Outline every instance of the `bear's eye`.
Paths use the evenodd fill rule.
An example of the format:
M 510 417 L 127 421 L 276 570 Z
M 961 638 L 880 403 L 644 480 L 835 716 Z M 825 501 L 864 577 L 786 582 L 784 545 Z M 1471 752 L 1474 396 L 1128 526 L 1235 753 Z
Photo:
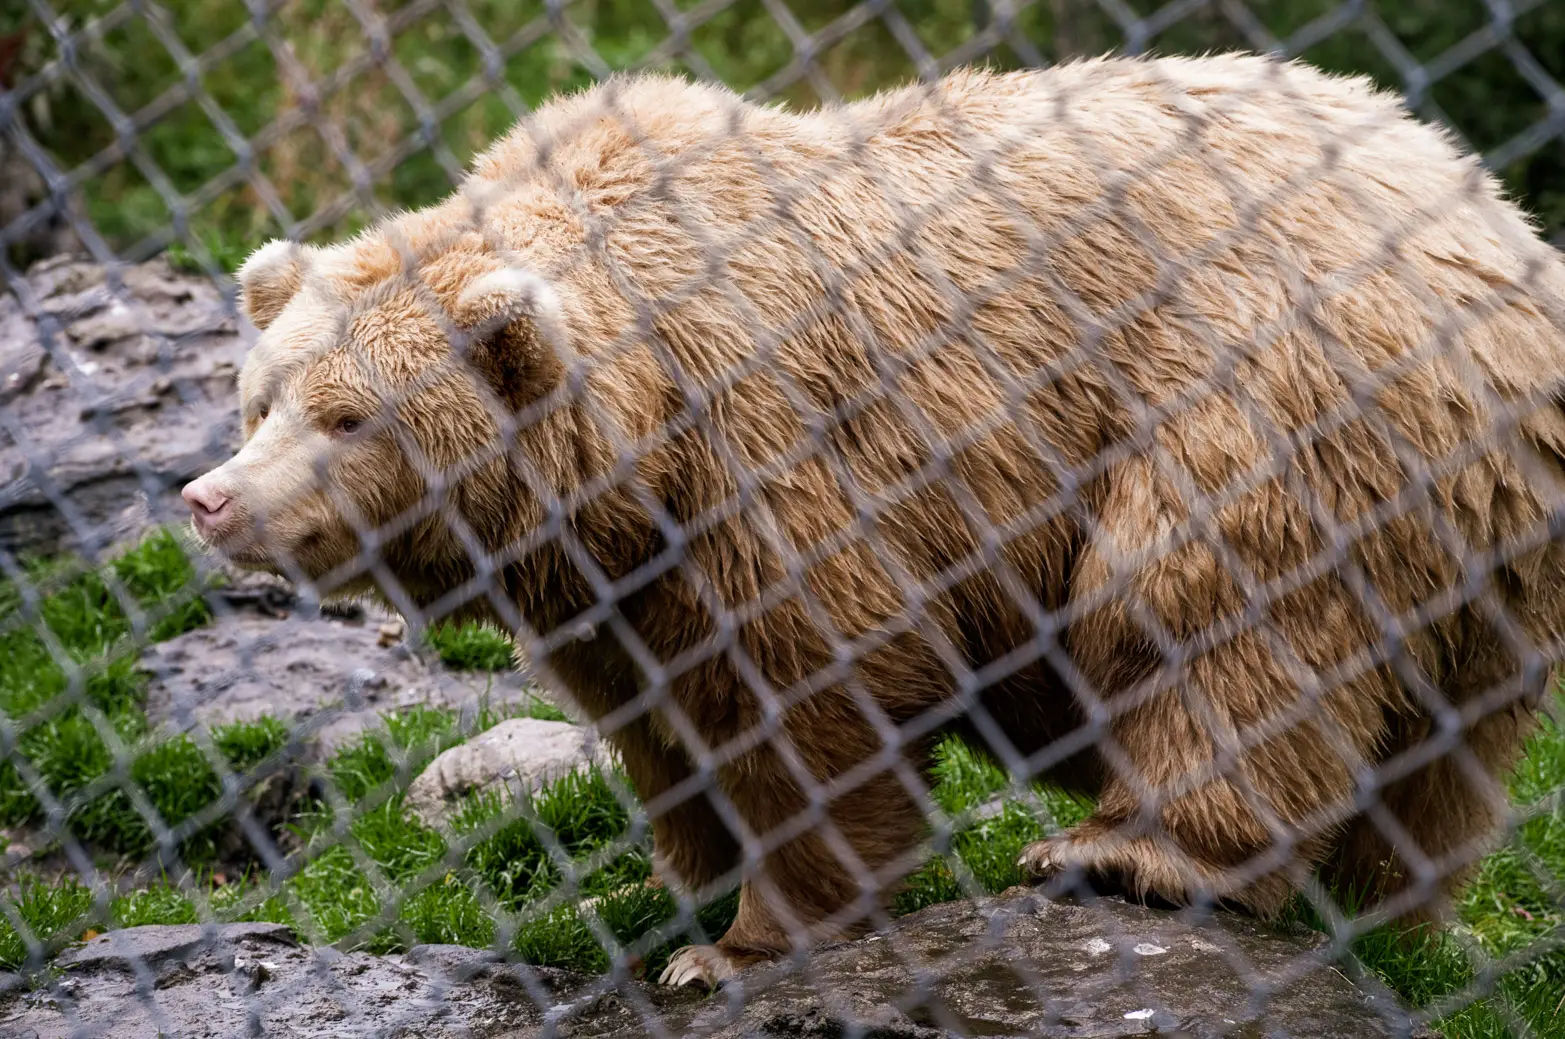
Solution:
M 269 403 L 263 402 L 258 407 L 256 413 L 258 421 L 265 421 L 269 414 Z
M 338 434 L 346 436 L 356 433 L 360 430 L 362 423 L 360 419 L 346 418 L 339 421 L 334 429 Z

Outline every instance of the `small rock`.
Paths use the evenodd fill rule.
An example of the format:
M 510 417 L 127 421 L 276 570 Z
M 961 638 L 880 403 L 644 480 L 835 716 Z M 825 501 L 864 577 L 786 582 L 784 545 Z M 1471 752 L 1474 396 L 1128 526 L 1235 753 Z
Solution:
M 267 923 L 243 923 L 223 925 L 153 925 L 108 932 L 75 949 L 68 950 L 57 957 L 56 964 L 67 967 L 133 970 L 138 964 L 150 967 L 168 961 L 185 961 L 203 949 L 234 945 L 244 939 L 255 939 L 283 945 L 294 945 L 291 929 L 283 925 Z
M 144 264 L 122 270 L 120 279 L 138 298 L 153 299 L 163 299 L 178 303 L 190 300 L 194 295 L 191 276 L 177 273 L 165 265 L 155 264 Z
M 13 297 L 2 297 L 0 301 L 0 399 L 26 391 L 40 374 L 45 363 L 45 354 L 35 329 L 22 313 L 20 306 Z
M 105 309 L 89 317 L 73 322 L 69 327 L 70 337 L 84 349 L 95 351 L 106 348 L 115 343 L 141 334 L 144 322 L 138 313 L 121 303 L 113 302 Z
M 408 952 L 403 962 L 417 966 L 444 983 L 465 982 L 492 972 L 497 963 L 503 963 L 492 951 L 472 948 L 464 946 L 439 944 L 414 946 Z
M 0 829 L 0 873 L 13 870 L 33 857 L 37 851 L 36 845 L 47 840 L 46 836 L 18 828 Z
M 212 560 L 223 580 L 217 594 L 230 606 L 241 608 L 251 608 L 264 615 L 277 619 L 287 618 L 296 604 L 298 591 L 284 578 L 266 572 L 243 570 L 222 560 Z
M 399 618 L 381 623 L 378 627 L 378 645 L 382 647 L 390 647 L 402 641 L 406 634 L 406 622 Z
M 232 960 L 233 970 L 232 987 L 236 994 L 245 995 L 257 991 L 263 984 L 276 976 L 277 965 L 268 961 L 237 955 Z
M 504 721 L 466 743 L 443 752 L 410 784 L 404 803 L 415 816 L 434 828 L 445 824 L 453 801 L 471 792 L 507 788 L 514 797 L 535 791 L 548 781 L 593 765 L 605 766 L 611 762 L 605 744 L 594 739 L 593 730 L 563 722 L 521 718 Z

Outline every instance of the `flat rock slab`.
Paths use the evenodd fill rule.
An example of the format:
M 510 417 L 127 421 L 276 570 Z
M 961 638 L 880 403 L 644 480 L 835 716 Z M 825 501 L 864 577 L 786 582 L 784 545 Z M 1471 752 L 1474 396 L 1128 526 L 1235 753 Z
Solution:
M 555 989 L 581 987 L 587 979 L 546 969 L 527 972 L 536 1001 L 514 983 L 496 985 L 480 961 L 456 975 L 437 954 L 433 966 L 420 966 L 414 956 L 379 956 L 297 944 L 287 929 L 272 925 L 241 924 L 218 926 L 139 927 L 98 937 L 81 950 L 59 957 L 66 973 L 48 989 L 0 994 L 0 1035 L 47 1039 L 212 1039 L 258 1035 L 308 1039 L 344 1039 L 373 1036 L 442 1039 L 480 1035 L 535 1034 Z
M 271 715 L 299 729 L 310 759 L 323 759 L 367 728 L 375 727 L 384 712 L 416 705 L 474 711 L 482 701 L 496 707 L 525 702 L 536 692 L 518 672 L 476 673 L 450 671 L 412 651 L 400 637 L 387 638 L 384 627 L 391 619 L 373 614 L 347 621 L 300 609 L 282 618 L 245 610 L 228 613 L 209 626 L 145 648 L 138 666 L 149 675 L 147 709 L 150 722 L 179 731 Z
M 403 956 L 378 956 L 297 945 L 285 930 L 266 925 L 140 928 L 110 933 L 59 959 L 67 971 L 50 990 L 0 992 L 0 1034 L 151 1039 L 156 1036 L 418 1037 L 636 1039 L 646 1036 L 777 1037 L 861 1035 L 884 1039 L 945 1039 L 956 1036 L 1128 1039 L 1143 1036 L 1370 1039 L 1429 1036 L 1385 994 L 1368 996 L 1325 960 L 1322 936 L 1304 932 L 1276 935 L 1247 920 L 1221 916 L 1205 923 L 1104 898 L 1085 907 L 1023 895 L 936 906 L 901 919 L 884 934 L 820 949 L 803 970 L 789 963 L 757 968 L 714 996 L 499 962 L 483 951 L 451 946 L 420 946 Z
M 1048 1039 L 1118 1039 L 1151 1035 L 1361 1039 L 1424 1035 L 1386 993 L 1373 1000 L 1323 959 L 1324 936 L 1306 930 L 1280 935 L 1246 919 L 1221 914 L 1203 925 L 1179 915 L 1103 898 L 1089 905 L 1047 901 L 1029 893 L 932 907 L 898 921 L 887 933 L 819 950 L 804 972 L 780 964 L 746 974 L 739 1012 L 720 999 L 670 1021 L 672 1033 L 720 1037 L 852 1034 L 854 1026 L 878 1039 L 937 1039 L 951 1035 Z
M 198 925 L 177 925 L 128 928 L 101 935 L 79 947 L 65 951 L 54 962 L 64 968 L 124 970 L 133 973 L 142 968 L 153 970 L 173 962 L 185 962 L 208 951 L 233 953 L 242 942 L 294 944 L 290 929 L 282 925 L 267 923 L 238 923 L 209 927 Z

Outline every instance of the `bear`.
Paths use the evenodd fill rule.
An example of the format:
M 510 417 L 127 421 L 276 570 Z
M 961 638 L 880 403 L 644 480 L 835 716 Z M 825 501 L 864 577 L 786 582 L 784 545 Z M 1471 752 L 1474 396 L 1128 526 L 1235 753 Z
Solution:
M 244 311 L 259 333 L 238 377 L 244 445 L 184 490 L 198 538 L 239 565 L 289 575 L 327 598 L 372 598 L 420 618 L 477 618 L 515 634 L 520 657 L 600 728 L 651 820 L 656 879 L 687 899 L 739 885 L 737 917 L 716 943 L 677 950 L 661 981 L 716 986 L 744 967 L 877 926 L 897 885 L 929 855 L 929 761 L 936 741 L 956 733 L 1026 783 L 1043 779 L 1096 799 L 1089 818 L 1027 847 L 1018 865 L 1038 884 L 1271 915 L 1318 882 L 1365 893 L 1391 918 L 1434 916 L 1507 823 L 1504 781 L 1543 705 L 1565 630 L 1565 561 L 1557 531 L 1565 482 L 1565 264 L 1479 161 L 1371 83 L 1273 57 L 1229 54 L 1192 58 L 1105 57 L 1023 72 L 974 68 L 803 113 L 670 75 L 619 75 L 542 105 L 475 159 L 452 195 L 332 245 L 265 244 L 237 272 Z

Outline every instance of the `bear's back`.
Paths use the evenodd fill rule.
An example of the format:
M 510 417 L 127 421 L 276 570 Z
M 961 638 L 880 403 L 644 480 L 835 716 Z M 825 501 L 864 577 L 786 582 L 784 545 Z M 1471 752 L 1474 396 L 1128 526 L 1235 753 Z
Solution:
M 803 115 L 750 105 L 721 90 L 655 78 L 622 79 L 550 107 L 479 162 L 474 180 L 501 187 L 489 212 L 515 252 L 559 283 L 575 350 L 589 358 L 588 390 L 634 441 L 662 441 L 641 469 L 681 523 L 719 511 L 748 487 L 768 508 L 692 541 L 691 550 L 729 604 L 753 601 L 804 556 L 842 634 L 867 633 L 903 612 L 916 588 L 984 557 L 983 542 L 997 538 L 1017 579 L 1045 605 L 1059 605 L 1083 583 L 1083 539 L 1142 562 L 1141 592 L 1175 632 L 1194 633 L 1243 603 L 1242 591 L 1299 572 L 1345 537 L 1383 579 L 1382 598 L 1402 612 L 1461 582 L 1464 562 L 1436 529 L 1447 521 L 1478 551 L 1537 526 L 1557 492 L 1565 424 L 1552 400 L 1565 367 L 1562 264 L 1475 161 L 1366 84 L 1263 58 L 1088 61 L 1025 74 L 968 73 Z M 972 578 L 929 603 L 954 632 L 974 617 L 1005 618 L 978 639 L 1002 650 L 1032 634 L 1003 580 Z M 1560 630 L 1544 593 L 1554 561 L 1521 559 L 1535 629 Z M 1530 461 L 1494 439 L 1505 410 L 1518 409 Z M 1168 538 L 1212 542 L 1213 551 L 1157 549 Z M 606 440 L 581 453 L 606 465 L 615 447 Z

